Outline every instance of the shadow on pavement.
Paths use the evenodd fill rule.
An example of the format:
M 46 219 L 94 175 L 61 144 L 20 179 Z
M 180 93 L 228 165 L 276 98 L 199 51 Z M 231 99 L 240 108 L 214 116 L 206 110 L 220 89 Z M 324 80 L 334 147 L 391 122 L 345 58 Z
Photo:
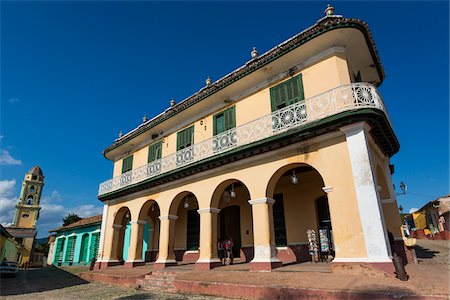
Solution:
M 414 298 L 418 294 L 407 288 L 399 287 L 386 287 L 384 286 L 382 287 L 375 285 L 372 286 L 368 286 L 363 288 L 359 287 L 357 291 L 348 290 L 344 290 L 344 292 L 351 292 L 357 297 L 353 299 L 407 299 L 410 297 Z
M 72 286 L 84 284 L 88 283 L 88 282 L 71 273 L 55 267 L 49 267 L 40 269 L 20 270 L 16 277 L 1 277 L 0 294 L 2 296 L 21 295 L 30 293 L 47 291 L 51 290 L 60 289 Z
M 418 259 L 431 259 L 435 257 L 436 255 L 437 254 L 441 252 L 437 251 L 434 251 L 417 245 L 415 247 L 416 255 Z

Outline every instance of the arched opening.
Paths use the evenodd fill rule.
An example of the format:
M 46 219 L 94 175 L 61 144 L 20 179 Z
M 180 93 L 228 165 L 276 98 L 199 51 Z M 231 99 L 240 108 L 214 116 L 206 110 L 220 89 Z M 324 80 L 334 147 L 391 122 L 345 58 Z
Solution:
M 30 186 L 29 190 L 30 192 L 31 193 L 35 193 L 35 187 L 34 186 Z
M 307 234 L 308 230 L 314 230 L 315 234 L 318 254 L 321 259 L 329 259 L 333 256 L 332 227 L 327 196 L 323 190 L 324 184 L 322 177 L 317 170 L 306 164 L 291 164 L 281 168 L 275 172 L 268 184 L 267 191 L 267 197 L 275 200 L 273 207 L 273 222 L 275 237 L 275 244 L 277 247 L 277 256 L 283 263 L 302 262 L 312 260 L 309 252 L 310 242 Z
M 26 203 L 28 205 L 32 205 L 33 203 L 33 199 L 34 199 L 32 195 L 28 195 L 30 196 L 27 196 Z
M 175 197 L 170 206 L 170 215 L 178 216 L 177 222 L 172 222 L 170 226 L 175 226 L 174 235 L 173 247 L 176 261 L 182 261 L 185 263 L 195 263 L 199 256 L 198 250 L 200 241 L 200 216 L 197 211 L 198 209 L 198 202 L 196 196 L 190 192 L 182 192 Z
M 89 238 L 89 233 L 88 235 L 87 233 L 82 235 L 80 253 L 80 262 L 86 262 L 88 258 L 88 254 Z
M 116 213 L 113 226 L 114 231 L 113 236 L 113 243 L 112 248 L 111 259 L 118 260 L 121 264 L 127 259 L 130 241 L 131 233 L 131 225 L 130 223 L 131 219 L 131 215 L 130 210 L 126 207 L 121 207 Z
M 228 238 L 232 239 L 234 244 L 233 249 L 234 263 L 245 262 L 249 262 L 253 257 L 253 233 L 252 210 L 251 206 L 248 202 L 250 199 L 250 194 L 245 184 L 238 180 L 230 179 L 219 184 L 214 193 L 212 198 L 211 207 L 221 209 L 217 221 L 217 236 L 214 240 L 219 243 Z
M 138 237 L 139 235 L 138 244 L 136 248 L 137 253 L 136 257 L 142 257 L 143 261 L 150 262 L 155 261 L 157 256 L 159 245 L 159 234 L 160 222 L 159 218 L 160 214 L 160 210 L 157 202 L 153 200 L 148 200 L 150 201 L 145 202 L 141 209 L 138 222 L 140 222 L 139 230 Z

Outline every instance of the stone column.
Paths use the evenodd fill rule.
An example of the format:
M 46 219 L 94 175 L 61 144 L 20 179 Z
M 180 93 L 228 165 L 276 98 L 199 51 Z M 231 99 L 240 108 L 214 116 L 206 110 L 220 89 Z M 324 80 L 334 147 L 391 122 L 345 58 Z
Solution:
M 272 207 L 275 200 L 268 198 L 263 198 L 259 199 L 251 200 L 248 201 L 252 206 L 253 225 L 254 245 L 254 258 L 250 264 L 250 271 L 269 271 L 282 265 L 281 261 L 276 256 L 275 238 L 273 220 L 273 212 Z
M 362 122 L 342 127 L 340 130 L 345 133 L 352 169 L 354 185 L 356 194 L 361 223 L 367 254 L 366 262 L 373 263 L 392 263 L 390 257 L 391 253 L 386 229 L 383 221 L 381 205 L 372 167 L 368 141 L 370 127 L 366 122 Z
M 175 222 L 178 218 L 178 216 L 170 215 L 165 216 L 159 216 L 160 222 L 159 250 L 158 258 L 154 265 L 154 269 L 163 269 L 169 266 L 177 265 L 177 261 L 175 259 L 174 250 L 175 226 Z
M 195 270 L 209 270 L 216 267 L 221 265 L 221 262 L 218 257 L 217 242 L 217 216 L 221 209 L 213 208 L 198 209 L 197 211 L 200 215 L 200 249 L 199 247 L 200 254 L 198 259 L 195 265 Z
M 144 265 L 145 261 L 142 258 L 142 247 L 144 232 L 144 225 L 148 222 L 141 220 L 137 220 L 139 221 L 134 221 L 130 222 L 131 226 L 130 246 L 129 248 L 128 257 L 124 264 L 124 268 L 131 268 L 135 266 Z
M 106 268 L 110 266 L 113 266 L 121 264 L 118 258 L 118 245 L 121 239 L 123 244 L 123 232 L 125 229 L 125 227 L 119 224 L 113 224 L 111 232 L 107 236 L 108 238 L 104 241 L 110 245 L 109 251 L 104 251 L 102 260 L 100 264 L 100 268 Z M 122 238 L 120 239 L 119 237 L 122 233 Z

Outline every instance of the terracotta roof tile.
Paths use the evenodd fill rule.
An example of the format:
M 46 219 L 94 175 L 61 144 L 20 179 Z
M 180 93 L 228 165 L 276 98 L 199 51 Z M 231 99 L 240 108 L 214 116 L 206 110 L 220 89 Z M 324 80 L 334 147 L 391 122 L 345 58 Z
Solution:
M 68 229 L 72 228 L 81 227 L 88 225 L 102 222 L 102 215 L 95 215 L 97 216 L 88 217 L 78 221 L 62 227 L 51 230 L 48 232 L 54 232 Z

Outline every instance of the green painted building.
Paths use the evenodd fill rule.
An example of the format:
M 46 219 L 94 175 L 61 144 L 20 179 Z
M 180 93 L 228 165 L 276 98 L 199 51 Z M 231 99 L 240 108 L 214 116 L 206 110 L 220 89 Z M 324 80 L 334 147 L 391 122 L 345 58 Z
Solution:
M 73 223 L 50 231 L 52 233 L 56 233 L 56 238 L 51 247 L 49 255 L 52 255 L 52 264 L 56 266 L 88 265 L 93 257 L 97 258 L 100 236 L 102 218 L 102 214 L 97 216 L 89 217 Z

